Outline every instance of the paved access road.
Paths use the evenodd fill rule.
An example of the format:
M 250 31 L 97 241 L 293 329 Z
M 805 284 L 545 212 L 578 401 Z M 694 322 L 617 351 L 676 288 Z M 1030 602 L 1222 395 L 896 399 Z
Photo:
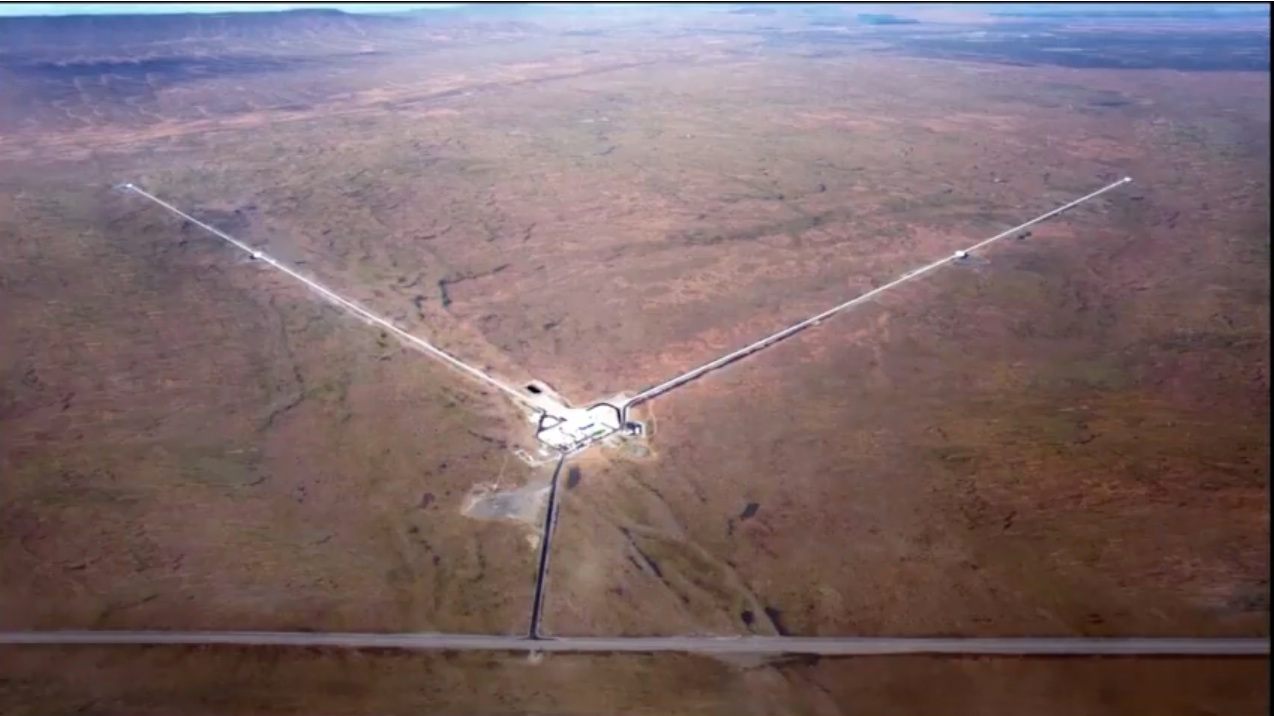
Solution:
M 331 647 L 427 650 L 538 652 L 668 652 L 755 655 L 794 654 L 839 655 L 951 654 L 956 655 L 1081 655 L 1176 656 L 1269 656 L 1269 638 L 1077 638 L 1055 637 L 1025 638 L 865 637 L 578 637 L 531 639 L 515 636 L 421 633 L 327 633 L 226 631 L 222 632 L 110 631 L 21 631 L 0 633 L 0 645 L 214 645 Z

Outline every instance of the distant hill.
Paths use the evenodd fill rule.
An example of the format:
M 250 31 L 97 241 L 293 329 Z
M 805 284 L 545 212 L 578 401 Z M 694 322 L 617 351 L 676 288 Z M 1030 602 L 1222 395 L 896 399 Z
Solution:
M 266 12 L 0 17 L 0 63 L 10 64 L 17 60 L 89 61 L 127 56 L 147 58 L 247 52 L 255 56 L 303 56 L 313 54 L 327 55 L 339 47 L 398 40 L 403 42 L 431 27 L 446 32 L 483 31 L 523 31 L 534 26 L 493 12 L 474 13 L 460 8 L 386 14 L 370 13 L 349 13 L 334 9 L 302 9 Z

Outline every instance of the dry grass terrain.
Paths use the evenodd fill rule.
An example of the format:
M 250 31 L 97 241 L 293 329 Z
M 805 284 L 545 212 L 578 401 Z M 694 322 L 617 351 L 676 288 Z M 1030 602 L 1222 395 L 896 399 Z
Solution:
M 503 474 L 512 485 L 534 476 L 499 443 L 519 418 L 451 373 L 356 322 L 177 222 L 128 203 L 112 190 L 66 188 L 54 195 L 25 190 L 11 199 L 3 220 L 11 262 L 5 264 L 6 370 L 4 543 L 0 622 L 13 627 L 430 629 L 522 631 L 533 575 L 533 535 L 526 529 L 464 518 L 457 509 L 472 486 Z
M 494 490 L 535 496 L 550 474 L 512 456 L 531 442 L 530 425 L 505 398 L 321 302 L 310 292 L 117 185 L 130 180 L 517 385 L 538 378 L 579 403 L 645 387 L 1129 174 L 1137 182 L 638 409 L 653 431 L 645 444 L 595 450 L 568 463 L 547 586 L 546 630 L 556 634 L 1061 635 L 1267 636 L 1269 627 L 1269 108 L 1267 16 L 1011 18 L 972 8 L 751 7 L 459 8 L 397 18 L 329 13 L 0 20 L 0 574 L 0 628 L 263 629 L 522 633 L 526 627 L 540 537 L 533 500 L 520 519 L 477 519 L 470 498 Z M 7 649 L 0 673 L 0 711 L 117 713 L 842 713 L 1259 713 L 1268 696 L 1264 660 L 859 659 L 743 665 L 692 657 L 431 655 L 287 650 Z
M 580 489 L 567 492 L 553 583 L 553 627 L 561 633 L 789 632 L 807 634 L 1264 634 L 1268 629 L 1268 281 L 1267 158 L 1242 155 L 1239 146 L 1264 146 L 1256 127 L 1201 120 L 1203 107 L 1223 107 L 1227 115 L 1260 117 L 1261 77 L 1177 78 L 1108 78 L 1098 90 L 1156 106 L 1154 120 L 1096 110 L 1059 122 L 1042 108 L 1063 102 L 1043 92 L 995 133 L 996 152 L 1020 151 L 1019 162 L 989 174 L 1039 173 L 1039 167 L 1119 165 L 1138 182 L 963 265 L 906 288 L 728 370 L 657 400 L 643 411 L 655 426 L 654 460 L 598 459 L 581 467 Z M 863 277 L 838 290 L 842 296 L 887 277 L 1062 203 L 1059 191 L 1042 188 L 999 223 L 960 222 L 956 205 L 950 235 L 922 226 L 866 237 L 863 244 L 917 247 L 905 252 L 881 248 L 855 264 Z M 668 362 L 691 365 L 778 324 L 771 318 L 724 323 Z M 977 84 L 951 72 L 945 90 L 973 105 L 996 103 Z M 843 245 L 857 246 L 859 221 L 826 230 Z M 1026 71 L 1000 71 L 996 92 L 1028 79 Z M 762 294 L 794 301 L 798 288 Z M 799 235 L 814 244 L 830 234 L 813 230 Z M 973 147 L 968 162 L 988 161 Z M 612 549 L 596 549 L 602 534 Z
M 555 714 L 588 715 L 601 713 L 784 716 L 935 714 L 965 715 L 1026 713 L 1048 716 L 1076 714 L 1219 714 L 1249 716 L 1265 713 L 1266 664 L 1258 660 L 1124 659 L 1011 659 L 914 657 L 796 660 L 748 668 L 690 655 L 556 655 L 536 665 L 518 657 L 474 653 L 453 655 L 311 650 L 285 653 L 264 650 L 147 648 L 63 650 L 37 648 L 3 652 L 6 683 L 0 690 L 0 709 L 15 716 L 42 716 L 50 712 L 132 716 L 240 714 Z

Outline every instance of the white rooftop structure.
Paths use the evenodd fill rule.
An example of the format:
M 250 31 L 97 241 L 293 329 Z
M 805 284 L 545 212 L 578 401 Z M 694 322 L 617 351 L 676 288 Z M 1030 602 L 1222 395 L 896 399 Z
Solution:
M 552 412 L 546 412 L 539 416 L 536 438 L 542 443 L 561 452 L 568 453 L 576 452 L 620 430 L 621 422 L 619 409 L 607 403 L 600 403 L 587 408 L 570 408 L 560 406 Z
M 631 408 L 783 340 L 837 313 L 865 302 L 886 291 L 930 272 L 952 260 L 961 260 L 985 246 L 1038 224 L 1131 181 L 1129 176 L 1119 180 L 1014 227 L 902 275 L 840 304 L 630 396 L 620 395 L 581 408 L 569 407 L 567 401 L 541 382 L 535 381 L 520 389 L 409 332 L 392 321 L 337 293 L 257 248 L 200 220 L 130 182 L 118 186 L 153 202 L 300 282 L 328 301 L 347 310 L 359 318 L 394 334 L 407 344 L 494 388 L 529 410 L 530 419 L 536 426 L 536 438 L 545 456 L 551 451 L 564 455 L 574 454 L 616 433 L 636 437 L 645 434 L 645 425 L 627 422 L 627 412 Z

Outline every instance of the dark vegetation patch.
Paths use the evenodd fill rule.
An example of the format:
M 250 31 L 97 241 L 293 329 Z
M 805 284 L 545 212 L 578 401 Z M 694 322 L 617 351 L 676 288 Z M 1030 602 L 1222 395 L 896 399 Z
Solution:
M 754 241 L 766 237 L 784 235 L 796 238 L 810 230 L 829 225 L 834 225 L 847 220 L 853 215 L 848 209 L 841 208 L 808 214 L 804 214 L 772 222 L 760 223 L 732 230 L 706 229 L 694 229 L 672 237 L 676 241 L 693 246 L 707 246 L 740 241 Z M 765 198 L 780 201 L 786 201 L 788 197 L 782 194 L 776 194 Z
M 1129 19 L 1133 18 L 1156 19 L 1195 20 L 1245 18 L 1269 18 L 1268 8 L 1263 4 L 1242 5 L 1233 3 L 1201 4 L 1196 3 L 1167 5 L 1161 4 L 1138 6 L 1133 4 L 1096 6 L 1078 3 L 1070 8 L 1054 4 L 1039 8 L 1016 8 L 989 12 L 994 17 L 1042 19 L 1055 19 L 1099 21 L 1109 19 Z
M 829 27 L 829 29 L 812 29 L 785 31 L 765 33 L 764 40 L 766 46 L 777 48 L 808 46 L 830 46 L 863 45 L 878 41 L 865 34 L 851 34 Z
M 484 278 L 497 274 L 508 268 L 511 264 L 505 263 L 497 266 L 489 271 L 477 272 L 466 272 L 457 274 L 439 279 L 438 284 L 442 306 L 445 308 L 451 305 L 452 299 L 448 287 L 467 281 Z
M 1032 25 L 1028 27 L 1005 27 L 985 35 L 957 34 L 897 38 L 896 50 L 925 57 L 973 60 L 1004 64 L 1031 66 L 1044 65 L 1094 69 L 1169 69 L 1185 71 L 1204 71 L 1269 70 L 1269 30 L 1230 31 L 1224 33 L 1186 28 L 1143 32 Z
M 1133 101 L 1124 96 L 1117 93 L 1101 93 L 1099 96 L 1088 102 L 1088 106 L 1099 108 L 1117 108 L 1132 105 Z
M 304 35 L 316 36 L 326 34 L 336 37 L 358 37 L 375 30 L 395 29 L 405 25 L 404 18 L 386 14 L 351 14 L 325 9 L 298 9 L 280 12 L 230 13 L 185 13 L 137 15 L 121 14 L 9 17 L 0 18 L 0 48 L 13 52 L 65 57 L 68 53 L 101 51 L 116 52 L 123 48 L 172 48 L 180 45 L 205 47 L 252 43 L 259 48 L 269 48 Z
M 12 56 L 0 55 L 0 65 L 14 72 L 38 75 L 43 79 L 70 80 L 79 77 L 94 77 L 109 74 L 122 78 L 136 78 L 143 81 L 149 76 L 169 84 L 212 76 L 238 75 L 252 73 L 287 70 L 310 61 L 266 56 L 178 56 L 131 59 L 99 59 L 83 61 L 65 61 L 35 60 Z
M 871 25 L 902 25 L 919 24 L 919 20 L 909 18 L 905 18 L 890 14 L 861 13 L 856 15 L 856 19 L 861 23 Z
M 782 618 L 782 614 L 780 610 L 770 606 L 766 606 L 764 610 L 767 616 L 773 624 L 777 632 L 782 636 L 788 636 L 789 632 L 783 622 Z
M 803 29 L 761 33 L 766 47 L 806 56 L 837 56 L 858 46 L 874 52 L 898 53 L 929 58 L 975 61 L 1020 66 L 1056 66 L 1093 69 L 1169 69 L 1187 71 L 1269 71 L 1269 31 L 1267 27 L 1211 28 L 1197 23 L 1180 27 L 1145 30 L 1105 29 L 1087 25 L 1063 25 L 1056 22 L 1024 21 L 1006 22 L 974 31 L 963 28 L 935 32 L 928 24 L 925 32 L 911 30 L 908 22 L 860 23 L 860 31 L 852 33 L 808 23 Z

